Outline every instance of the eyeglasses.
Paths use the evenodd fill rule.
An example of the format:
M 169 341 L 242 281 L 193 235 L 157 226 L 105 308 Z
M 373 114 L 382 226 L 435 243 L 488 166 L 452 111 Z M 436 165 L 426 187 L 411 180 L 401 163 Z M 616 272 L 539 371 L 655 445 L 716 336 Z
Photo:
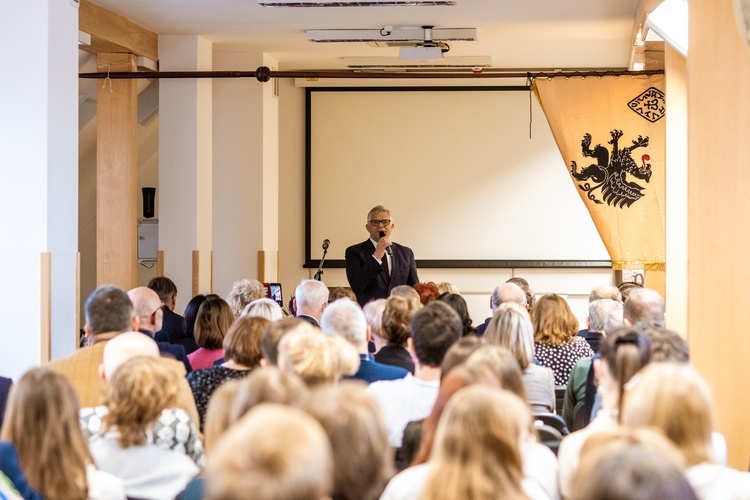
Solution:
M 370 220 L 370 224 L 375 227 L 380 226 L 386 227 L 390 225 L 392 221 L 390 220 Z

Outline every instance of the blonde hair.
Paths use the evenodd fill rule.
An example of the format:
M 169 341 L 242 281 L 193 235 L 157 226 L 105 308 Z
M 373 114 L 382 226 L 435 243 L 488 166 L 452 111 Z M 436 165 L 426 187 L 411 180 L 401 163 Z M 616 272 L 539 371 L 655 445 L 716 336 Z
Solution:
M 333 449 L 334 465 L 334 498 L 371 500 L 379 497 L 386 483 L 393 474 L 393 453 L 388 441 L 388 430 L 384 422 L 379 405 L 365 390 L 366 386 L 353 382 L 347 382 L 338 386 L 321 388 L 313 392 L 303 409 L 317 419 L 327 433 Z
M 281 340 L 278 347 L 278 365 L 281 370 L 298 375 L 309 387 L 337 381 L 343 375 L 354 375 L 359 368 L 360 360 L 359 355 L 353 346 L 338 336 L 330 336 L 320 332 L 292 331 L 284 336 Z
M 539 299 L 531 309 L 530 315 L 535 334 L 534 340 L 539 343 L 558 346 L 572 341 L 577 334 L 579 324 L 566 301 L 560 296 L 556 294 L 546 294 Z
M 382 323 L 384 333 L 389 346 L 400 347 L 404 347 L 408 339 L 411 335 L 411 321 L 414 314 L 423 307 L 420 301 L 400 296 L 392 296 L 387 299 L 383 314 Z
M 381 339 L 385 342 L 386 341 L 385 334 L 383 330 L 383 315 L 386 304 L 386 299 L 380 298 L 366 303 L 363 307 L 363 311 L 372 336 Z
M 479 499 L 501 498 L 508 499 L 527 498 L 522 489 L 523 466 L 519 443 L 531 425 L 531 416 L 527 404 L 510 392 L 477 385 L 459 390 L 449 401 L 438 425 L 432 455 L 432 466 L 422 498 L 429 500 L 466 498 Z
M 265 289 L 262 283 L 256 280 L 247 279 L 243 279 L 233 283 L 232 288 L 225 301 L 229 304 L 234 317 L 235 318 L 239 317 L 242 313 L 245 307 L 250 303 L 255 300 L 265 297 Z
M 685 458 L 687 465 L 691 466 L 708 461 L 713 461 L 711 454 L 711 436 L 713 429 L 713 419 L 711 391 L 702 376 L 693 368 L 687 364 L 655 363 L 646 367 L 633 379 L 632 386 L 626 393 L 622 418 L 623 424 L 629 427 L 653 427 L 662 431 L 676 446 Z
M 243 310 L 241 317 L 247 316 L 252 317 L 259 317 L 267 319 L 271 321 L 278 321 L 284 317 L 282 309 L 276 301 L 269 298 L 264 297 L 259 299 L 254 300 L 247 305 Z
M 453 283 L 449 282 L 440 282 L 436 284 L 440 293 L 440 294 L 444 294 L 449 293 L 460 295 L 460 291 Z
M 47 499 L 55 500 L 82 499 L 88 498 L 86 466 L 94 463 L 87 443 L 81 431 L 78 414 L 79 408 L 77 396 L 72 385 L 63 375 L 46 368 L 36 368 L 27 372 L 11 389 L 1 437 L 13 444 L 18 453 L 20 466 L 32 487 L 40 492 Z
M 213 351 L 222 347 L 223 340 L 233 321 L 232 311 L 228 303 L 216 295 L 209 295 L 204 302 L 200 305 L 196 318 L 194 329 L 194 334 L 197 346 Z
M 212 448 L 226 431 L 236 420 L 233 415 L 233 406 L 241 387 L 241 380 L 229 380 L 218 387 L 212 394 L 208 402 L 206 413 L 203 437 L 204 447 L 208 454 Z
M 522 400 L 527 401 L 526 390 L 524 385 L 522 372 L 515 358 L 511 352 L 505 348 L 500 346 L 489 345 L 480 347 L 469 356 L 464 365 L 469 369 L 485 369 L 494 375 L 500 383 L 503 388 L 519 396 Z
M 535 354 L 534 339 L 534 329 L 529 315 L 525 307 L 513 302 L 506 302 L 499 305 L 485 331 L 484 337 L 487 343 L 503 347 L 507 349 L 513 354 L 521 369 L 525 370 L 532 362 Z
M 260 342 L 261 335 L 270 321 L 261 317 L 242 316 L 235 321 L 229 329 L 223 341 L 224 358 L 245 366 L 249 368 L 254 368 L 258 366 L 262 357 Z
M 205 499 L 210 500 L 245 500 L 249 495 L 258 500 L 286 499 L 305 500 L 318 500 L 330 494 L 332 486 L 333 462 L 330 444 L 320 424 L 307 414 L 300 410 L 279 405 L 263 404 L 253 409 L 232 427 L 216 445 L 205 469 L 206 484 Z
M 297 406 L 309 396 L 309 390 L 302 380 L 296 374 L 284 372 L 272 365 L 255 371 L 246 378 L 240 381 L 241 387 L 233 406 L 233 420 L 237 420 L 254 407 L 262 403 L 272 403 L 293 406 Z
M 136 357 L 127 361 L 117 368 L 106 385 L 104 402 L 109 411 L 103 418 L 102 434 L 115 427 L 118 432 L 118 442 L 122 448 L 145 444 L 147 440 L 147 432 L 156 421 L 163 410 L 175 406 L 177 402 L 177 374 L 159 359 L 144 357 Z

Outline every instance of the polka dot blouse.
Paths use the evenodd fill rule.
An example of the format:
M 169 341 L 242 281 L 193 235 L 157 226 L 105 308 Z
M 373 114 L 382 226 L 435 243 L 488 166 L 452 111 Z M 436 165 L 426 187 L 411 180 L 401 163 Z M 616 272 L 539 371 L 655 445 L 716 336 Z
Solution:
M 593 356 L 594 353 L 586 340 L 582 337 L 576 336 L 570 342 L 557 346 L 547 344 L 535 343 L 536 357 L 538 361 L 541 365 L 552 369 L 556 386 L 567 385 L 570 374 L 573 368 L 579 359 Z

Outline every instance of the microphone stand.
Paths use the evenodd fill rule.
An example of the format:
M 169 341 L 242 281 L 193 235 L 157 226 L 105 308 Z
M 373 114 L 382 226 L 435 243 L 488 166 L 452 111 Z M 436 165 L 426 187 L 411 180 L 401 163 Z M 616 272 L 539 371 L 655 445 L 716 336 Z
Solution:
M 320 261 L 320 263 L 317 271 L 314 276 L 314 280 L 321 281 L 321 279 L 323 272 L 322 268 L 327 254 L 327 246 L 326 248 L 325 246 L 323 255 Z

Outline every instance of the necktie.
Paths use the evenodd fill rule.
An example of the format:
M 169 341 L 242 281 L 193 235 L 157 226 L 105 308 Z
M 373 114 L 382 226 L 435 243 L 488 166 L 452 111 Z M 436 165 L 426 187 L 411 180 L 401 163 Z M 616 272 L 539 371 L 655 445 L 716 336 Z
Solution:
M 389 276 L 390 276 L 387 258 L 387 254 L 384 254 L 381 260 L 381 266 L 385 274 L 386 281 L 388 282 L 389 280 Z

